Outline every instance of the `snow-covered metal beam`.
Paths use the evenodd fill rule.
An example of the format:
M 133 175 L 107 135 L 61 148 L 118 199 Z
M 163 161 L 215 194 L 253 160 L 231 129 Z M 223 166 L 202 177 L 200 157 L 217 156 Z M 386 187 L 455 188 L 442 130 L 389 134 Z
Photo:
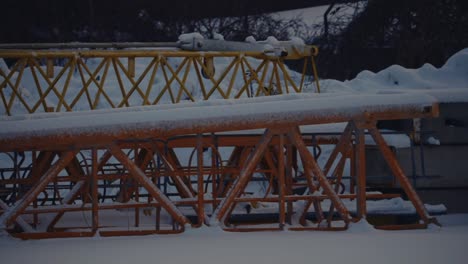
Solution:
M 359 94 L 361 95 L 341 95 L 333 96 L 327 95 L 279 96 L 259 98 L 258 100 L 219 101 L 212 103 L 200 103 L 127 109 L 126 111 L 110 110 L 79 113 L 66 113 L 54 115 L 40 115 L 11 118 L 0 121 L 0 151 L 41 150 L 54 150 L 65 149 L 71 146 L 85 147 L 102 146 L 118 140 L 158 138 L 166 138 L 179 135 L 268 128 L 344 122 L 352 120 L 386 120 L 425 117 L 435 117 L 438 113 L 437 98 L 420 94 L 394 95 Z

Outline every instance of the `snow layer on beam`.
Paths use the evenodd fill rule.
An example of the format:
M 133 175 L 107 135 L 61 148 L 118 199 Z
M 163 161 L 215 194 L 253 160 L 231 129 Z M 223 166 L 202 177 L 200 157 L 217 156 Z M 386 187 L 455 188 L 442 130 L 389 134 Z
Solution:
M 437 100 L 432 96 L 420 94 L 410 94 L 403 96 L 399 94 L 390 94 L 382 95 L 376 94 L 342 95 L 336 95 L 276 96 L 246 100 L 220 100 L 182 105 L 154 106 L 130 108 L 123 110 L 91 111 L 75 113 L 48 114 L 14 117 L 0 122 L 0 138 L 5 139 L 9 138 L 61 134 L 76 135 L 86 133 L 116 133 L 148 129 L 157 129 L 161 131 L 168 131 L 176 129 L 189 129 L 214 125 L 243 124 L 254 124 L 258 122 L 266 122 L 270 123 L 290 121 L 298 121 L 313 117 L 320 118 L 343 116 L 341 117 L 349 118 L 366 112 L 376 112 L 390 110 L 404 110 L 410 108 L 422 109 L 427 106 L 431 106 Z

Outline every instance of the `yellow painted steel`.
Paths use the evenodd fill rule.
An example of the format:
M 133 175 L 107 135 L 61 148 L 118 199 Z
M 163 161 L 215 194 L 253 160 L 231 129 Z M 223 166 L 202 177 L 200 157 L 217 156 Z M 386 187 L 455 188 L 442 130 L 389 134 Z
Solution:
M 211 98 L 229 99 L 277 94 L 298 93 L 303 92 L 307 67 L 307 58 L 311 56 L 312 70 L 317 91 L 320 92 L 316 67 L 314 58 L 319 50 L 312 46 L 311 52 L 302 56 L 305 61 L 302 72 L 293 77 L 284 64 L 285 57 L 272 57 L 259 52 L 199 52 L 175 50 L 147 49 L 119 50 L 0 50 L 0 58 L 11 66 L 5 67 L 6 63 L 0 64 L 0 110 L 5 115 L 13 115 L 27 113 L 90 110 L 102 108 L 116 108 L 143 105 L 160 104 L 164 97 L 172 103 L 179 103 L 183 101 L 207 100 Z M 294 59 L 299 58 L 296 53 Z M 223 62 L 217 65 L 217 61 Z

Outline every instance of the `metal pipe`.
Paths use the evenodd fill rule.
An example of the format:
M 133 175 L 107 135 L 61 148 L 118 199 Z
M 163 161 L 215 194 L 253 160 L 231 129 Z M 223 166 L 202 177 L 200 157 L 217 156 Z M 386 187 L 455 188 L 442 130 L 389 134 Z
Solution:
M 204 221 L 204 185 L 203 176 L 204 178 L 203 170 L 203 166 L 204 162 L 203 157 L 203 149 L 202 134 L 198 134 L 197 137 L 197 147 L 196 145 L 197 153 L 197 166 L 198 170 L 197 181 L 197 207 L 198 226 L 202 225 Z
M 97 154 L 97 149 L 93 147 L 92 152 L 92 171 L 90 176 L 91 178 L 91 185 L 92 207 L 92 220 L 93 218 L 92 225 L 93 231 L 97 231 L 99 227 L 99 217 L 98 202 L 99 204 L 98 189 L 99 184 L 98 175 L 98 166 L 99 166 Z
M 357 166 L 357 201 L 356 199 L 357 207 L 357 217 L 360 219 L 365 218 L 366 212 L 367 212 L 366 205 L 366 163 L 365 142 L 365 138 L 364 129 L 359 127 L 355 127 L 356 147 L 357 152 L 355 156 L 356 157 L 355 161 Z
M 282 230 L 283 229 L 286 222 L 285 221 L 285 216 L 286 212 L 285 203 L 286 202 L 284 198 L 286 193 L 285 174 L 285 166 L 284 143 L 284 136 L 285 135 L 281 134 L 279 136 L 279 140 L 277 149 L 278 153 L 278 159 L 277 157 L 278 162 L 278 166 L 276 175 L 277 175 L 278 180 L 279 184 L 279 226 Z
M 0 49 L 19 49 L 23 50 L 32 49 L 114 49 L 137 48 L 177 48 L 178 46 L 177 42 L 110 42 L 106 43 L 102 42 L 69 42 L 67 43 L 14 43 L 0 44 Z

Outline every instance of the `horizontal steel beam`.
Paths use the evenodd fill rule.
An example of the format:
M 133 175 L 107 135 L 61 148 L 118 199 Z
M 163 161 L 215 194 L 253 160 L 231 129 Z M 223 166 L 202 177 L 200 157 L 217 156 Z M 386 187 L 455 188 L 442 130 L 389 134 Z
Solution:
M 297 112 L 292 117 L 290 113 L 283 113 L 279 111 L 273 117 L 271 113 L 253 114 L 251 120 L 242 115 L 228 117 L 223 116 L 215 117 L 209 122 L 202 118 L 187 119 L 173 127 L 167 125 L 167 121 L 161 121 L 155 120 L 151 123 L 141 123 L 141 126 L 135 125 L 130 129 L 116 127 L 112 133 L 108 133 L 109 127 L 102 126 L 88 127 L 74 131 L 67 129 L 56 129 L 50 128 L 47 133 L 18 132 L 14 134 L 0 134 L 0 152 L 34 150 L 63 150 L 72 147 L 83 149 L 95 147 L 103 147 L 114 142 L 132 140 L 136 144 L 140 139 L 144 144 L 144 140 L 161 139 L 184 135 L 210 133 L 268 128 L 272 129 L 304 125 L 346 122 L 353 120 L 366 120 L 366 115 L 371 115 L 371 120 L 388 120 L 418 118 L 430 118 L 438 115 L 438 105 L 429 106 L 423 107 L 414 105 L 389 107 L 385 110 L 367 111 L 362 111 L 349 114 L 326 114 L 316 110 Z M 13 125 L 15 121 L 3 121 L 4 126 Z M 68 122 L 65 114 L 62 122 Z M 218 107 L 221 112 L 230 106 L 225 106 L 222 110 Z M 194 110 L 189 108 L 187 113 Z M 68 121 L 73 123 L 73 118 Z M 61 121 L 57 117 L 57 122 Z

